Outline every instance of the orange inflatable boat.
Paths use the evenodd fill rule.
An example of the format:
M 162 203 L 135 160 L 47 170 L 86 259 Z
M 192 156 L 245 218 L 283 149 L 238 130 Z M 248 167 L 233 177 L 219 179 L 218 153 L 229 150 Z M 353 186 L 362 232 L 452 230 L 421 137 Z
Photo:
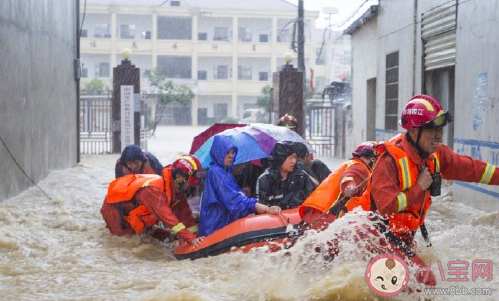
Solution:
M 174 251 L 174 254 L 177 259 L 195 259 L 203 257 L 219 255 L 219 254 L 237 251 L 247 252 L 252 249 L 257 247 L 268 246 L 272 252 L 282 249 L 290 239 L 293 233 L 297 233 L 301 219 L 297 208 L 282 211 L 281 215 L 272 215 L 268 214 L 252 215 L 246 217 L 238 220 L 216 231 L 205 238 L 197 248 L 185 242 L 181 241 Z

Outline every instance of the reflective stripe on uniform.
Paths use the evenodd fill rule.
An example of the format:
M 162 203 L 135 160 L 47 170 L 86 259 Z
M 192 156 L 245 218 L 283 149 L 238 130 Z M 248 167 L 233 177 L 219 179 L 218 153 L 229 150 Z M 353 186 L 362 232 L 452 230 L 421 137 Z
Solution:
M 150 179 L 146 181 L 145 181 L 142 186 L 143 187 L 145 187 L 149 185 L 149 183 L 154 179 Z
M 404 192 L 400 192 L 397 196 L 398 206 L 398 212 L 400 212 L 406 208 L 407 206 L 407 198 Z
M 188 230 L 192 233 L 197 233 L 198 231 L 198 227 L 199 226 L 195 225 L 188 228 Z
M 481 179 L 480 178 L 480 183 L 484 184 L 488 184 L 492 178 L 493 174 L 495 173 L 495 169 L 496 167 L 490 164 L 487 164 L 487 165 Z
M 343 178 L 340 184 L 341 185 L 345 182 L 350 181 L 354 181 L 354 178 L 352 177 L 346 177 L 344 178 Z
M 186 228 L 184 224 L 182 223 L 180 223 L 178 224 L 173 227 L 172 228 L 173 233 L 176 234 L 180 231 Z
M 409 188 L 412 182 L 411 175 L 409 169 L 409 165 L 408 158 L 406 157 L 399 159 L 399 164 L 400 168 L 402 175 L 401 173 L 402 186 L 402 190 L 405 190 Z

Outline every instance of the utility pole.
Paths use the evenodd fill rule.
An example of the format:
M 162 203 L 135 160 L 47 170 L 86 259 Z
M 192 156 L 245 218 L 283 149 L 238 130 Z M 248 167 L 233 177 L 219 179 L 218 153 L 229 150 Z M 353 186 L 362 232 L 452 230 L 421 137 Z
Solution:
M 298 35 L 297 39 L 298 59 L 298 71 L 305 72 L 304 48 L 304 5 L 303 0 L 299 0 L 298 9 Z
M 306 89 L 306 72 L 305 68 L 304 47 L 304 4 L 303 0 L 299 0 L 298 5 L 298 35 L 297 39 L 298 65 L 298 71 L 303 72 L 303 86 L 302 84 L 303 89 L 302 94 L 303 105 L 302 120 L 299 120 L 301 123 L 300 129 L 302 137 L 306 138 L 306 118 L 307 114 L 305 93 Z

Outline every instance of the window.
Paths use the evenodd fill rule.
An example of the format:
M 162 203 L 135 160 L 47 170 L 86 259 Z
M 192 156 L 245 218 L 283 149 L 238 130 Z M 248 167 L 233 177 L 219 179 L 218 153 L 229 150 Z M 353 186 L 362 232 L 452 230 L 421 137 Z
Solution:
M 399 53 L 395 52 L 387 55 L 386 58 L 386 76 L 385 99 L 385 130 L 397 130 L 398 120 L 398 96 L 399 58 Z
M 198 73 L 198 80 L 207 80 L 207 71 L 201 70 L 199 70 Z
M 151 31 L 143 31 L 142 33 L 142 37 L 145 39 L 151 39 Z
M 82 29 L 81 32 L 81 36 L 79 37 L 88 37 L 88 33 L 87 29 Z
M 259 37 L 259 42 L 267 43 L 269 41 L 269 37 L 268 34 L 260 34 Z
M 207 33 L 198 33 L 198 40 L 207 40 Z
M 259 81 L 268 81 L 269 77 L 268 76 L 268 72 L 259 72 Z
M 81 77 L 83 78 L 87 78 L 88 76 L 88 69 L 83 67 L 81 69 Z
M 157 60 L 158 68 L 160 69 L 160 73 L 168 78 L 191 78 L 191 74 L 192 62 L 191 57 L 187 56 L 170 56 L 160 55 Z
M 238 41 L 243 42 L 251 42 L 252 40 L 252 38 L 251 29 L 247 28 L 239 28 L 238 31 Z
M 218 65 L 220 66 L 215 66 L 214 75 L 214 79 L 228 79 L 228 66 L 226 65 Z
M 180 1 L 171 1 L 171 6 L 175 6 L 179 7 L 180 5 Z
M 95 77 L 110 77 L 110 64 L 108 63 L 96 63 L 95 66 Z
M 135 37 L 135 25 L 122 24 L 121 26 L 120 24 L 120 37 L 123 39 L 134 39 Z
M 192 17 L 163 17 L 159 16 L 158 19 L 158 34 L 157 32 L 158 39 L 175 40 L 192 40 Z
M 144 69 L 143 76 L 145 77 L 149 77 L 151 73 L 151 70 L 147 69 L 145 71 Z
M 109 24 L 95 24 L 94 33 L 94 37 L 107 38 L 109 38 L 110 37 Z
M 219 120 L 227 118 L 228 106 L 226 103 L 215 103 L 214 106 L 214 118 L 217 120 Z
M 213 40 L 227 41 L 228 39 L 228 28 L 226 27 L 215 27 L 214 30 L 214 36 Z
M 250 67 L 238 66 L 238 80 L 251 80 L 252 78 L 252 68 Z

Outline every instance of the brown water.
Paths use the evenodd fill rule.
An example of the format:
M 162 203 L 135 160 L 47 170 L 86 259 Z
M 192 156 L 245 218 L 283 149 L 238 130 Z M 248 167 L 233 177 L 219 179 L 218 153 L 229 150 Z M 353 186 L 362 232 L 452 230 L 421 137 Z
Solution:
M 369 290 L 364 275 L 368 261 L 362 260 L 356 244 L 346 242 L 342 243 L 343 252 L 332 262 L 325 262 L 312 250 L 314 245 L 321 245 L 336 233 L 349 227 L 348 220 L 357 218 L 349 216 L 322 233 L 308 236 L 287 252 L 268 253 L 264 248 L 247 254 L 233 253 L 195 260 L 176 261 L 172 256 L 172 245 L 160 243 L 146 236 L 114 237 L 109 234 L 99 212 L 108 184 L 114 177 L 114 165 L 117 155 L 82 156 L 82 162 L 75 167 L 50 173 L 39 185 L 52 199 L 47 198 L 39 189 L 34 187 L 17 196 L 0 203 L 0 300 L 396 300 L 499 300 L 497 269 L 494 268 L 492 282 L 481 278 L 471 282 L 471 264 L 473 260 L 491 260 L 495 265 L 499 264 L 498 212 L 487 213 L 453 202 L 451 187 L 444 190 L 444 196 L 435 200 L 427 218 L 427 223 L 434 246 L 426 249 L 420 235 L 421 256 L 430 262 L 441 287 L 489 288 L 492 296 L 426 296 L 422 293 L 401 293 L 394 297 L 384 299 Z M 158 141 L 166 133 L 160 133 L 150 143 L 150 151 L 154 149 L 163 164 L 180 153 L 187 152 L 186 144 L 192 140 L 194 130 L 178 128 L 168 134 L 175 136 L 166 142 Z M 468 282 L 441 281 L 437 265 L 439 259 L 444 266 L 457 259 L 469 262 Z M 338 160 L 322 158 L 333 169 Z M 447 267 L 444 271 L 447 279 L 451 276 Z M 157 145 L 164 145 L 164 150 Z

